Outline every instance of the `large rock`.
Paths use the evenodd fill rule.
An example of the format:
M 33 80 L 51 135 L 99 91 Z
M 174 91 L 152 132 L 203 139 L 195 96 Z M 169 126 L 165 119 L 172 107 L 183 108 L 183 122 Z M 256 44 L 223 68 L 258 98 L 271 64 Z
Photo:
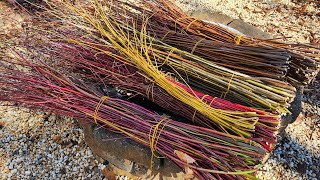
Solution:
M 296 95 L 293 101 L 293 103 L 292 101 L 289 108 L 288 108 L 291 113 L 292 114 L 287 114 L 287 115 L 282 117 L 282 120 L 280 126 L 279 132 L 280 136 L 283 136 L 285 132 L 285 130 L 289 124 L 294 122 L 298 117 L 300 114 L 302 110 L 302 99 L 304 87 L 302 86 L 298 87 L 297 86 L 297 90 Z
M 101 158 L 101 161 L 107 161 L 115 167 L 118 168 L 117 173 L 128 176 L 128 172 L 133 176 L 140 177 L 144 179 L 168 179 L 183 178 L 183 172 L 173 163 L 169 160 L 165 158 L 157 159 L 159 158 L 153 157 L 152 172 L 150 171 L 152 154 L 149 147 L 144 146 L 120 134 L 114 133 L 98 127 L 94 123 L 89 124 L 85 122 L 80 122 L 84 128 L 85 141 L 91 149 L 95 155 Z

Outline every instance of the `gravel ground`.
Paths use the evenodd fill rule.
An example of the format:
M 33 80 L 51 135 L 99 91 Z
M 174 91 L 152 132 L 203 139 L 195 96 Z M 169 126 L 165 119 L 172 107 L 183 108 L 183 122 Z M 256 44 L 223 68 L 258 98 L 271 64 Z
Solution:
M 34 112 L 21 108 L 0 106 L 0 179 L 54 179 L 58 178 L 71 179 L 104 179 L 103 173 L 104 165 L 99 163 L 93 156 L 91 150 L 85 145 L 82 131 L 78 124 L 72 119 L 59 117 L 49 114 Z M 294 42 L 319 42 L 320 33 L 319 26 L 319 2 L 315 1 L 265 0 L 256 1 L 248 0 L 239 1 L 235 0 L 176 0 L 177 4 L 189 12 L 200 9 L 222 12 L 234 18 L 239 18 L 268 32 L 277 37 L 292 37 L 284 40 Z M 307 89 L 303 99 L 303 111 L 296 122 L 288 126 L 285 136 L 262 169 L 258 173 L 259 179 L 320 179 L 320 92 L 320 77 Z M 10 10 L 0 1 L 0 14 Z M 0 15 L 0 32 L 2 27 L 4 17 Z
M 103 166 L 95 159 L 89 147 L 85 144 L 81 128 L 75 123 L 73 119 L 67 118 L 60 118 L 53 115 L 40 113 L 34 113 L 29 110 L 20 108 L 4 108 L 0 110 L 1 117 L 0 121 L 4 123 L 4 127 L 0 131 L 0 154 L 1 160 L 0 173 L 1 171 L 0 179 L 37 179 L 41 177 L 45 179 L 55 179 L 59 178 L 78 179 L 101 179 L 103 175 L 99 172 Z

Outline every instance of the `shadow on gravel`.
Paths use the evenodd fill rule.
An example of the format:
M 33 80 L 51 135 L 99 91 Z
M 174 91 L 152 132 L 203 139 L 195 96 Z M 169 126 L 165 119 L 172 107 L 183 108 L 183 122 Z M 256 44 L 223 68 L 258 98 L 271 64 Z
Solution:
M 311 105 L 319 107 L 320 105 L 320 74 L 318 74 L 318 75 L 314 81 L 304 89 L 304 95 L 302 100 L 305 102 L 310 103 Z
M 272 156 L 278 163 L 283 165 L 285 168 L 299 173 L 303 177 L 307 179 L 316 179 L 320 177 L 320 154 L 316 155 L 314 155 L 304 145 L 291 138 L 290 135 L 289 135 L 285 133 L 282 139 L 279 144 L 273 152 Z

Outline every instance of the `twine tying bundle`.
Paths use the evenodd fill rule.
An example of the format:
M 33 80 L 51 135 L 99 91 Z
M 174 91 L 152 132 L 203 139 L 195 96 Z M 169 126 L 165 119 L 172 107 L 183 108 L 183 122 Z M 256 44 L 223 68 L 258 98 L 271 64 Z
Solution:
M 110 97 L 107 96 L 102 96 L 100 99 L 100 100 L 96 106 L 95 111 L 93 115 L 94 122 L 97 124 L 98 124 L 97 120 L 97 116 L 100 108 L 101 106 L 104 102 L 105 101 Z
M 151 172 L 152 170 L 153 159 L 154 157 L 159 158 L 163 158 L 165 157 L 161 157 L 155 154 L 156 150 L 156 147 L 160 136 L 165 127 L 169 122 L 169 120 L 168 118 L 164 118 L 161 120 L 155 125 L 150 128 L 149 137 L 150 147 L 152 155 L 151 157 L 150 168 Z M 159 126 L 165 121 L 166 121 L 162 126 L 162 127 L 159 131 Z

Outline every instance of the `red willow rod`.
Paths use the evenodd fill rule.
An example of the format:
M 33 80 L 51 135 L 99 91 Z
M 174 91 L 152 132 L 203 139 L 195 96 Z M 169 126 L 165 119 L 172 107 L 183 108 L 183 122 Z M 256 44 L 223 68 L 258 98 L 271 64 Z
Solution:
M 130 46 L 131 42 L 127 41 L 128 38 L 132 38 L 137 41 L 143 41 L 143 39 L 136 39 L 133 37 L 126 36 L 127 34 L 121 29 L 112 30 L 112 28 L 108 30 L 104 31 L 104 27 L 100 26 L 102 22 L 95 22 L 100 20 L 92 16 L 89 21 L 95 21 L 92 25 L 102 32 L 101 34 L 94 32 L 87 34 L 88 32 L 83 34 L 83 36 L 93 38 L 95 39 L 97 43 L 101 43 L 101 46 L 111 46 L 110 42 L 108 44 L 108 40 L 111 41 L 114 47 L 120 51 L 120 56 L 124 54 L 130 57 L 124 59 L 129 63 L 139 68 L 145 76 L 157 81 L 156 83 L 159 85 L 174 97 L 193 107 L 207 116 L 219 126 L 221 126 L 221 129 L 226 128 L 235 133 L 239 133 L 248 137 L 250 137 L 251 132 L 254 131 L 254 125 L 258 119 L 254 117 L 248 117 L 248 113 L 242 113 L 242 115 L 238 112 L 220 110 L 211 108 L 197 97 L 192 97 L 192 95 L 181 88 L 175 86 L 166 79 L 165 74 L 157 69 L 157 68 L 148 61 L 154 61 L 154 59 L 144 61 L 146 60 L 143 55 L 139 54 L 138 49 L 143 47 L 136 45 Z M 276 94 L 261 88 L 256 85 L 266 87 L 265 85 L 253 80 L 252 84 L 247 84 L 249 86 L 241 89 L 242 96 L 245 90 L 249 94 L 246 94 L 247 99 L 253 97 L 260 101 L 255 101 L 273 109 L 279 109 L 287 112 L 285 107 L 287 102 L 282 103 L 291 97 L 287 97 L 277 96 Z M 218 68 L 219 74 L 211 77 L 211 80 L 219 83 L 226 89 L 230 81 L 231 75 L 229 71 L 224 68 L 213 66 L 215 67 L 210 69 Z M 62 18 L 61 20 L 67 24 L 79 21 L 78 16 L 69 15 L 71 20 Z M 233 80 L 230 91 L 235 91 L 235 87 L 241 85 L 238 81 L 244 81 L 237 77 L 237 80 Z M 85 28 L 81 30 L 86 31 L 92 27 L 87 24 L 83 24 L 79 22 L 79 26 Z M 116 43 L 108 34 L 106 31 L 111 31 L 117 40 Z M 277 93 L 280 91 L 269 86 L 267 88 Z M 84 19 L 87 17 L 86 12 L 79 12 Z M 271 100 L 258 96 L 262 94 L 273 99 Z M 109 51 L 103 51 L 100 53 L 113 53 L 112 49 Z M 101 9 L 101 14 L 104 14 L 103 8 L 97 7 L 96 10 Z M 151 49 L 143 54 L 148 57 L 147 52 L 153 51 L 156 49 Z M 197 68 L 197 71 L 201 73 L 206 70 Z M 275 99 L 283 104 L 280 105 L 272 100 Z M 107 26 L 110 27 L 118 26 L 112 23 Z M 66 38 L 69 39 L 69 37 L 58 36 L 58 38 L 62 39 Z M 100 17 L 105 21 L 109 16 Z M 117 42 L 123 42 L 126 41 L 126 43 L 119 45 Z M 88 13 L 92 12 L 92 8 L 88 8 Z M 75 7 L 69 7 L 74 10 L 79 11 Z M 185 68 L 192 68 L 194 67 L 189 65 Z M 285 92 L 279 92 L 282 94 L 289 95 Z M 106 35 L 108 39 L 100 37 Z M 191 99 L 193 103 L 187 103 Z M 233 94 L 236 92 L 231 92 L 227 94 Z M 177 61 L 177 59 L 173 59 L 172 61 Z M 76 38 L 74 41 L 79 42 Z M 59 13 L 58 11 L 54 11 L 55 13 Z M 125 34 L 125 38 L 121 36 Z M 218 81 L 213 79 L 218 78 Z M 141 36 L 145 37 L 142 33 Z M 77 18 L 74 21 L 73 18 Z M 148 44 L 144 45 L 148 47 Z M 195 106 L 191 105 L 195 103 Z M 236 124 L 236 126 L 232 125 Z M 121 32 L 114 32 L 119 31 Z
M 218 128 L 223 129 L 214 123 L 206 117 L 196 112 L 193 108 L 182 103 L 178 100 L 172 97 L 162 89 L 153 85 L 152 81 L 146 81 L 146 77 L 142 75 L 134 68 L 128 72 L 129 66 L 124 66 L 121 61 L 104 57 L 98 51 L 89 51 L 85 54 L 83 53 L 76 57 L 77 52 L 72 49 L 63 50 L 60 46 L 55 52 L 59 54 L 52 63 L 56 66 L 58 66 L 66 70 L 67 67 L 75 67 L 75 72 L 83 75 L 82 78 L 87 79 L 91 78 L 95 80 L 95 84 L 113 85 L 113 86 L 131 90 L 131 91 L 140 93 L 161 106 L 165 109 L 177 112 L 184 117 L 204 127 Z M 258 122 L 257 127 L 265 125 L 259 128 L 253 128 L 249 135 L 255 141 L 261 144 L 270 151 L 276 143 L 275 133 L 277 132 L 277 126 L 279 122 L 280 116 L 275 116 L 271 114 L 264 115 L 260 115 L 255 112 L 247 112 L 243 118 L 249 118 L 251 121 Z M 58 33 L 62 32 L 62 36 L 75 39 L 79 38 L 82 33 L 62 28 L 62 31 L 54 31 Z M 43 54 L 43 52 L 49 51 L 48 55 L 53 57 L 52 50 L 55 46 L 60 44 L 49 45 L 45 44 L 38 44 L 30 43 L 36 46 L 46 48 L 38 51 Z M 68 64 L 68 60 L 63 62 L 59 61 L 60 57 L 67 56 L 69 52 L 69 57 L 65 58 L 66 59 L 72 60 L 72 62 Z M 97 56 L 101 56 L 103 57 L 97 59 L 97 62 L 87 61 L 88 60 L 93 59 Z M 104 49 L 107 51 L 118 53 L 120 57 L 121 53 L 115 52 L 111 49 Z M 80 61 L 87 55 L 88 57 L 84 63 Z M 234 112 L 244 112 L 239 110 L 234 110 L 228 109 Z M 106 48 L 102 44 L 100 48 Z M 222 108 L 216 106 L 217 110 Z M 105 58 L 110 61 L 104 61 Z M 33 49 L 36 47 L 29 47 Z
M 85 80 L 80 78 L 73 74 L 68 74 L 65 72 L 60 73 L 56 71 L 54 66 L 48 66 L 42 63 L 38 65 L 22 60 L 26 62 L 20 63 L 18 66 L 31 67 L 31 71 L 27 72 L 9 67 L 2 64 L 0 67 L 0 100 L 17 103 L 17 105 L 39 110 L 51 110 L 57 114 L 70 116 L 76 118 L 81 118 L 90 121 L 95 121 L 112 129 L 117 132 L 129 137 L 138 142 L 150 147 L 154 153 L 156 152 L 167 157 L 174 162 L 181 168 L 191 168 L 195 175 L 200 179 L 245 179 L 252 176 L 255 171 L 256 166 L 265 155 L 266 151 L 255 144 L 252 140 L 231 135 L 210 129 L 191 125 L 165 118 L 144 108 L 132 103 L 122 100 L 103 96 L 96 91 Z M 178 151 L 184 153 L 195 161 L 188 164 L 181 159 L 173 152 Z M 101 102 L 101 96 L 106 98 Z
M 105 54 L 99 54 L 92 49 L 73 44 L 60 42 L 52 44 L 50 54 L 62 62 L 56 61 L 56 66 L 60 66 L 65 68 L 69 67 L 74 69 L 73 71 L 80 74 L 96 84 L 115 87 L 137 93 L 154 102 L 164 108 L 180 115 L 197 124 L 205 127 L 218 128 L 209 119 L 197 112 L 191 107 L 183 104 L 171 96 L 159 87 L 155 85 L 137 72 L 138 72 L 136 68 L 124 64 Z M 248 117 L 251 116 L 258 118 L 257 128 L 252 133 L 252 137 L 263 146 L 270 151 L 276 143 L 276 138 L 275 136 L 280 119 L 280 115 L 275 115 L 259 110 L 237 104 L 218 98 L 213 97 L 191 89 L 185 85 L 171 79 L 172 82 L 198 97 L 208 104 L 217 109 L 228 110 L 238 112 L 248 112 Z M 45 47 L 50 47 L 50 45 L 46 45 Z

